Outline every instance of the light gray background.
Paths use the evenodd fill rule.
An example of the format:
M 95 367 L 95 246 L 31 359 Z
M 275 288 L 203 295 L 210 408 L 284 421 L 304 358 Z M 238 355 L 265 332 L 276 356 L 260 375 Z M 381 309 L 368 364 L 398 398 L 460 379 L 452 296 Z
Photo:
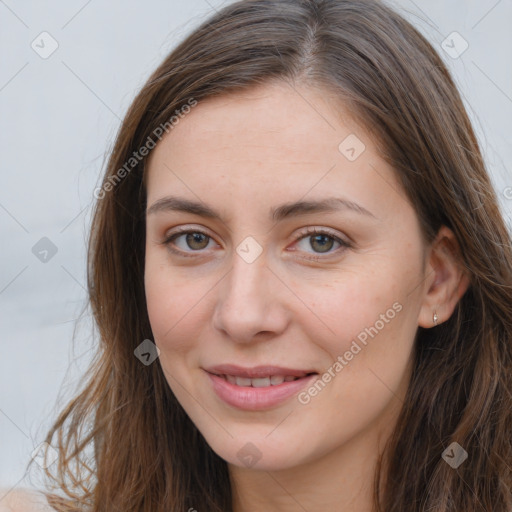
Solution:
M 34 449 L 40 444 L 55 413 L 58 394 L 67 399 L 75 388 L 94 348 L 87 317 L 77 335 L 76 351 L 72 343 L 75 321 L 85 301 L 85 243 L 94 189 L 98 184 L 104 158 L 126 109 L 150 73 L 179 40 L 225 2 L 210 0 L 153 0 L 146 2 L 111 0 L 28 1 L 0 0 L 0 120 L 2 127 L 0 142 L 1 185 L 0 190 L 0 318 L 1 334 L 0 383 L 0 486 L 32 486 L 23 471 Z M 476 129 L 509 226 L 512 208 L 512 179 L 512 0 L 402 0 L 392 3 L 426 35 L 443 56 L 454 73 Z M 460 58 L 453 59 L 440 47 L 443 40 L 455 30 L 470 44 Z M 60 47 L 48 58 L 43 60 L 30 46 L 43 30 L 49 32 Z M 46 264 L 38 260 L 31 248 L 43 237 L 48 237 L 59 250 Z

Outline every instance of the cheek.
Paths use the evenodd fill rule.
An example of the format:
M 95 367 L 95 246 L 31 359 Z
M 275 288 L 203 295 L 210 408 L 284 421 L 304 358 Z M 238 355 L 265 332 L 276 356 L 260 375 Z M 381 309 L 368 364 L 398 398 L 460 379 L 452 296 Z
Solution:
M 327 432 L 326 436 L 335 444 L 342 438 L 348 438 L 372 422 L 391 406 L 399 406 L 401 402 L 394 398 L 402 394 L 400 390 L 407 375 L 415 333 L 414 308 L 405 301 L 410 289 L 410 279 L 403 273 L 389 269 L 386 279 L 359 272 L 337 284 L 324 288 L 323 292 L 310 290 L 316 314 L 321 317 L 334 333 L 324 328 L 325 335 L 314 336 L 318 321 L 313 318 L 305 319 L 302 327 L 309 332 L 308 338 L 316 344 L 328 358 L 322 358 L 323 369 L 318 382 L 299 395 L 298 400 L 304 407 L 301 421 L 313 430 L 320 416 Z
M 145 291 L 148 314 L 155 342 L 161 351 L 161 360 L 177 366 L 176 356 L 192 358 L 200 345 L 200 340 L 205 337 L 201 333 L 208 328 L 208 322 L 211 322 L 211 302 L 219 276 L 215 272 L 202 269 L 192 272 L 190 268 L 176 266 L 172 267 L 167 260 L 165 254 L 149 250 L 146 255 L 145 280 Z
M 161 262 L 161 256 L 148 251 L 146 255 L 145 280 L 145 291 L 148 314 L 155 342 L 164 352 L 170 349 L 181 351 L 185 348 L 184 340 L 188 338 L 187 333 L 183 332 L 194 315 L 194 306 L 198 301 L 198 292 L 193 285 L 180 278 L 175 273 L 171 273 L 167 264 Z
M 305 313 L 299 317 L 308 331 L 317 335 L 311 334 L 311 340 L 318 339 L 319 334 L 323 339 L 324 347 L 329 353 L 333 359 L 350 348 L 351 341 L 361 334 L 360 339 L 364 339 L 365 328 L 372 326 L 378 321 L 378 330 L 389 330 L 389 326 L 398 315 L 396 311 L 401 306 L 392 306 L 398 301 L 403 302 L 403 290 L 399 280 L 393 278 L 392 268 L 377 274 L 365 269 L 351 268 L 338 277 L 320 285 L 316 282 L 304 282 L 296 284 L 297 295 L 306 298 L 307 309 L 302 308 Z M 383 279 L 382 275 L 389 276 Z M 380 319 L 384 314 L 384 320 Z
M 343 380 L 348 379 L 363 389 L 376 379 L 368 369 L 373 369 L 395 384 L 398 377 L 403 373 L 410 357 L 416 331 L 419 306 L 419 295 L 411 293 L 421 281 L 421 255 L 414 245 L 400 247 L 401 251 L 384 251 L 373 255 L 373 261 L 366 260 L 364 266 L 346 266 L 343 273 L 325 283 L 303 281 L 296 284 L 299 296 L 308 298 L 308 308 L 300 321 L 310 340 L 321 348 L 323 353 L 328 355 L 329 368 L 342 358 L 341 364 L 331 370 L 335 375 L 344 374 Z

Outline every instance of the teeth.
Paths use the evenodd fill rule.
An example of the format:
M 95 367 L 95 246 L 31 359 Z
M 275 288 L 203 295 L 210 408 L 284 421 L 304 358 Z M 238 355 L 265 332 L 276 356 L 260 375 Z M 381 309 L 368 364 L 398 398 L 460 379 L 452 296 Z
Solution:
M 260 378 L 250 378 L 227 375 L 224 375 L 224 378 L 230 383 L 238 386 L 245 387 L 257 387 L 255 388 L 267 387 L 281 384 L 284 382 L 290 382 L 298 379 L 300 377 L 288 376 L 276 375 Z
M 236 379 L 235 377 L 230 375 L 227 375 L 225 376 L 228 382 L 232 384 L 236 384 Z
M 255 387 L 267 387 L 271 385 L 271 382 L 270 377 L 266 377 L 262 378 L 257 378 L 251 379 L 252 381 L 252 386 Z
M 251 386 L 251 379 L 249 378 L 240 377 L 236 377 L 236 385 L 241 386 L 248 387 L 246 386 Z
M 277 375 L 275 376 L 271 376 L 270 379 L 270 384 L 273 385 L 278 385 L 284 382 L 285 378 L 284 376 Z

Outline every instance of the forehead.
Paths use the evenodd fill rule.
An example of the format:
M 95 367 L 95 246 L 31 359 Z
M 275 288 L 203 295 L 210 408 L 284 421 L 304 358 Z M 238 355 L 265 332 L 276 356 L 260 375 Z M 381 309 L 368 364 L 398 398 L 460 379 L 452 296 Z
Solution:
M 242 92 L 208 99 L 197 104 L 161 141 L 151 153 L 147 168 L 148 205 L 164 193 L 177 188 L 188 196 L 211 197 L 216 195 L 235 204 L 236 195 L 243 195 L 248 200 L 261 194 L 294 200 L 307 194 L 308 198 L 321 197 L 337 188 L 355 196 L 371 196 L 373 190 L 384 202 L 395 200 L 400 188 L 392 170 L 380 156 L 368 132 L 354 120 L 340 102 L 336 103 L 325 91 L 280 83 L 261 86 Z
M 165 146 L 172 147 L 175 154 L 180 153 L 180 148 L 188 148 L 195 144 L 194 155 L 188 154 L 188 158 L 200 157 L 205 150 L 210 154 L 218 152 L 226 156 L 226 151 L 234 157 L 249 154 L 256 157 L 264 147 L 265 154 L 271 154 L 281 160 L 290 161 L 290 157 L 295 155 L 305 159 L 312 157 L 318 159 L 319 153 L 323 153 L 322 160 L 329 156 L 338 156 L 338 144 L 345 136 L 357 131 L 361 138 L 368 139 L 362 127 L 358 126 L 341 105 L 334 112 L 332 100 L 322 90 L 300 87 L 293 87 L 285 83 L 273 83 L 259 86 L 243 91 L 206 99 L 193 108 L 164 138 L 160 147 Z M 244 148 L 244 152 L 236 152 L 242 144 Z

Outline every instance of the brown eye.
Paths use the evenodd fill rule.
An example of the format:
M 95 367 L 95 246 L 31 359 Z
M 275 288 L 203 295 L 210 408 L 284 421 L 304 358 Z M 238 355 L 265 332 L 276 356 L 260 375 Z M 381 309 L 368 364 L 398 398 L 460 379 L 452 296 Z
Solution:
M 199 250 L 203 249 L 207 247 L 209 241 L 209 237 L 203 233 L 197 232 L 186 234 L 185 240 L 188 247 L 194 250 Z
M 317 252 L 323 253 L 324 252 L 328 252 L 334 245 L 334 238 L 324 234 L 314 235 L 309 237 L 311 247 Z
M 315 228 L 310 228 L 302 233 L 300 237 L 295 244 L 300 251 L 313 256 L 309 256 L 308 259 L 319 259 L 323 254 L 326 257 L 336 254 L 348 248 L 352 247 L 352 244 L 346 241 L 325 229 Z
M 180 232 L 169 235 L 162 243 L 167 246 L 172 252 L 183 255 L 190 255 L 194 252 L 201 252 L 205 249 L 209 248 L 209 243 L 214 241 L 209 235 L 197 230 L 180 230 Z

